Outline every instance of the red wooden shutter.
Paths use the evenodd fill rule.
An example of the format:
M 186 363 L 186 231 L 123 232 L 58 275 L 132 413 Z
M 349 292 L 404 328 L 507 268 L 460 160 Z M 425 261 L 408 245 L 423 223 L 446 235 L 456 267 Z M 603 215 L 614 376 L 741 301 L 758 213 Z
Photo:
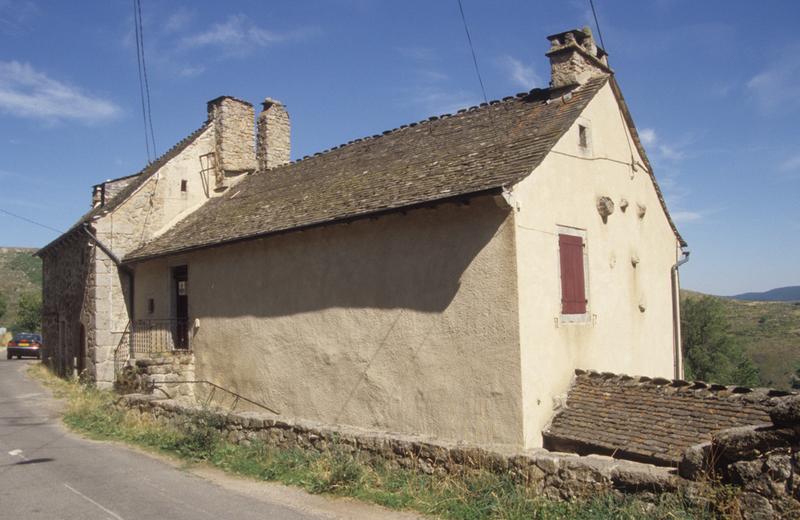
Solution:
M 583 259 L 583 241 L 581 237 L 572 235 L 560 234 L 559 239 L 562 297 L 562 314 L 584 314 L 586 310 L 586 298 Z

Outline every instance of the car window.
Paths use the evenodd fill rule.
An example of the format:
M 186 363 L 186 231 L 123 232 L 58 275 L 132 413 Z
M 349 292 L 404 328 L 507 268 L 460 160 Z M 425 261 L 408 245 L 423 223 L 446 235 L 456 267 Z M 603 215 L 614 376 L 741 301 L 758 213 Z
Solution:
M 13 341 L 24 341 L 24 340 L 40 342 L 41 340 L 41 336 L 35 334 L 29 333 L 19 333 L 14 335 Z

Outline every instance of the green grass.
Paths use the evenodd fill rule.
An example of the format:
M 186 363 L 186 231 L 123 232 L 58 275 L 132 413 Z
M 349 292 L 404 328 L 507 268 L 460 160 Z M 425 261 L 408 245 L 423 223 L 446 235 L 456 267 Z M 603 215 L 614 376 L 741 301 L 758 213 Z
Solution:
M 218 431 L 215 416 L 206 413 L 180 423 L 157 420 L 153 416 L 114 407 L 118 395 L 56 378 L 41 363 L 31 369 L 31 373 L 67 402 L 63 421 L 72 429 L 95 439 L 122 441 L 173 456 L 189 463 L 206 463 L 234 474 L 265 481 L 272 481 L 299 487 L 311 493 L 351 497 L 394 509 L 411 510 L 438 518 L 471 520 L 484 519 L 679 519 L 714 518 L 710 512 L 691 507 L 680 495 L 664 494 L 654 506 L 632 497 L 623 499 L 600 495 L 590 500 L 568 502 L 551 500 L 536 496 L 509 476 L 476 470 L 457 475 L 436 476 L 388 465 L 383 461 L 348 452 L 341 446 L 322 453 L 311 450 L 281 450 L 256 442 L 246 445 L 236 445 L 225 440 Z
M 791 385 L 792 377 L 796 368 L 800 367 L 800 303 L 786 302 L 753 302 L 719 298 L 723 306 L 726 318 L 730 325 L 730 333 L 739 340 L 748 356 L 759 369 L 760 386 L 788 389 Z M 704 295 L 691 291 L 682 290 L 682 298 L 696 298 Z

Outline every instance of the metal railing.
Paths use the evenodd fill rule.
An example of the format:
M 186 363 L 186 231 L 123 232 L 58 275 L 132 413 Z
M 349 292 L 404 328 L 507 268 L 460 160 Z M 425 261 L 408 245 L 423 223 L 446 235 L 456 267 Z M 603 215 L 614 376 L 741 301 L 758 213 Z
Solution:
M 131 322 L 129 321 L 126 325 L 120 337 L 120 339 L 114 351 L 114 361 L 115 377 L 119 376 L 122 370 L 125 366 L 130 358 L 131 354 L 130 343 L 130 334 Z
M 159 382 L 149 382 L 152 388 L 161 392 L 169 399 L 174 398 L 161 386 L 183 384 L 187 384 L 208 385 L 211 389 L 204 403 L 205 407 L 210 407 L 214 399 L 216 391 L 218 390 L 232 397 L 233 401 L 230 407 L 230 411 L 234 411 L 238 403 L 242 401 L 266 410 L 276 415 L 280 415 L 279 412 L 262 403 L 255 401 L 214 383 L 206 380 L 179 380 L 181 381 Z
M 188 319 L 139 319 L 131 322 L 130 343 L 130 350 L 132 354 L 153 354 L 177 350 L 190 351 Z

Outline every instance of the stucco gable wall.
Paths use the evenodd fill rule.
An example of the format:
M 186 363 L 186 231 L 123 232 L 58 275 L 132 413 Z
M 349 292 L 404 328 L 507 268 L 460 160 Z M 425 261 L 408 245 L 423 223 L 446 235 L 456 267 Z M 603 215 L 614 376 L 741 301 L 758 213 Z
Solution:
M 136 316 L 147 317 L 147 299 L 154 299 L 155 317 L 170 316 L 170 266 L 188 264 L 190 318 L 200 320 L 191 343 L 196 353 L 196 375 L 276 408 L 281 414 L 335 424 L 346 424 L 407 433 L 422 433 L 448 439 L 521 445 L 522 422 L 513 220 L 506 205 L 492 197 L 479 197 L 467 205 L 450 203 L 343 224 L 316 228 L 136 264 Z
M 610 86 L 606 85 L 587 106 L 581 117 L 559 141 L 540 166 L 512 190 L 520 209 L 516 215 L 516 235 L 519 272 L 519 303 L 523 397 L 525 413 L 525 444 L 530 447 L 541 446 L 541 431 L 551 418 L 558 397 L 566 391 L 575 368 L 669 377 L 673 375 L 673 348 L 670 270 L 677 257 L 677 240 L 662 209 L 650 177 L 643 169 L 633 172 L 630 166 L 632 152 L 641 164 L 634 147 L 626 145 L 626 131 Z M 586 232 L 588 314 L 586 323 L 566 323 L 561 319 L 558 226 L 576 227 Z M 603 196 L 611 197 L 616 209 L 605 224 L 597 210 L 597 199 Z M 591 153 L 579 148 L 578 127 L 581 123 L 590 129 Z M 646 207 L 645 217 L 638 217 L 638 203 Z M 627 211 L 621 211 L 622 198 L 628 201 Z M 639 259 L 635 268 L 632 259 Z

